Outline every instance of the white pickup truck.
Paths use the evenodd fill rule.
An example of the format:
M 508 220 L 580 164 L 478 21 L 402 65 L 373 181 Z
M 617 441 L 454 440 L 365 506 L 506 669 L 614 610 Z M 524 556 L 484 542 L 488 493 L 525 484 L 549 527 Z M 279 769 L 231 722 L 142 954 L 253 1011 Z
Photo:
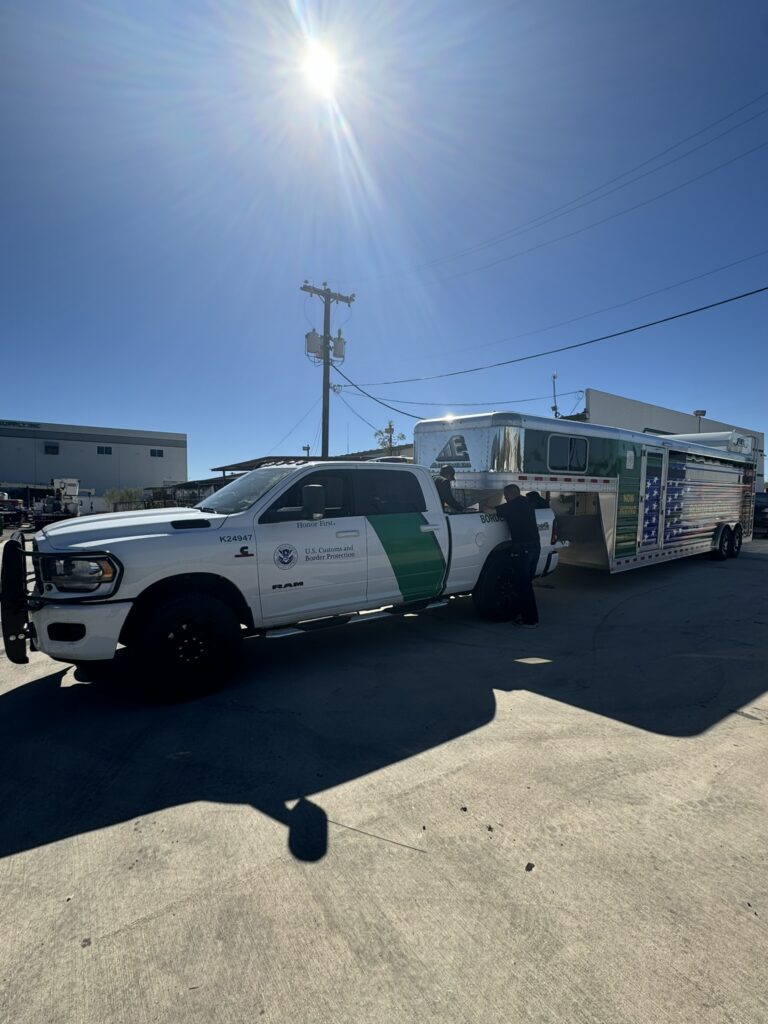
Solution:
M 358 613 L 385 608 L 389 614 L 427 606 L 449 595 L 472 593 L 479 613 L 496 620 L 515 614 L 508 527 L 491 512 L 444 513 L 430 471 L 422 466 L 359 462 L 269 465 L 240 477 L 193 508 L 172 508 L 91 516 L 57 523 L 36 534 L 30 546 L 20 531 L 7 541 L 3 556 L 0 600 L 5 651 L 12 662 L 27 662 L 27 644 L 57 660 L 73 663 L 110 661 L 121 644 L 148 669 L 162 669 L 192 682 L 212 673 L 218 678 L 232 661 L 243 634 L 281 635 L 321 625 L 360 620 Z M 559 561 L 553 514 L 547 509 L 536 512 L 542 544 L 537 575 L 552 573 Z

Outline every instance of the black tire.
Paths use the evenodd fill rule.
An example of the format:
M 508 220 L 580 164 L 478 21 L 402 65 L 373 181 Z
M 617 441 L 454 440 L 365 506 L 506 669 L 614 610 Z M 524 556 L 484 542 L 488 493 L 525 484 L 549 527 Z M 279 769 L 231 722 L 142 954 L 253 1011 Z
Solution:
M 723 526 L 718 539 L 718 543 L 711 553 L 713 559 L 717 561 L 724 561 L 729 557 L 732 539 L 732 530 L 727 526 Z
M 740 525 L 736 525 L 732 531 L 731 540 L 729 548 L 728 556 L 732 558 L 736 558 L 739 556 L 743 542 L 743 532 Z
M 153 695 L 174 699 L 192 698 L 219 689 L 228 679 L 235 665 L 241 641 L 241 629 L 237 616 L 228 605 L 210 594 L 192 594 L 172 598 L 145 611 L 138 628 L 134 631 L 129 649 L 133 662 L 142 669 L 142 688 Z
M 479 616 L 489 621 L 500 622 L 512 620 L 518 613 L 519 603 L 515 585 L 513 561 L 509 555 L 498 555 L 491 558 L 484 569 L 472 595 L 474 606 Z

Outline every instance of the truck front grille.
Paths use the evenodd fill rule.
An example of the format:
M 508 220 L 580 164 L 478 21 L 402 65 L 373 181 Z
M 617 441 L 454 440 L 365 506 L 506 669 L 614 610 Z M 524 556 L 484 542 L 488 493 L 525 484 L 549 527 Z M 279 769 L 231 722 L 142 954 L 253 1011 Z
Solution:
M 40 569 L 40 560 L 36 557 L 32 557 L 32 561 L 34 572 L 34 576 L 38 592 L 42 595 L 43 591 L 42 577 Z M 38 546 L 35 539 L 33 537 L 32 544 L 32 548 L 33 556 L 37 556 L 38 550 Z

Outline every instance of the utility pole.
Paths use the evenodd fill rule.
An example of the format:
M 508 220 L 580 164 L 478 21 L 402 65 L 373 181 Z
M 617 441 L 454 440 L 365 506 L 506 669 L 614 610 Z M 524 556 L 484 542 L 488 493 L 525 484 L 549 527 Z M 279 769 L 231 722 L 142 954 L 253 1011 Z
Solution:
M 325 281 L 320 289 L 305 281 L 300 290 L 323 299 L 324 309 L 323 335 L 321 341 L 322 350 L 321 354 L 323 370 L 322 397 L 322 427 L 321 458 L 328 458 L 329 422 L 329 403 L 330 381 L 331 349 L 332 340 L 331 333 L 331 302 L 341 302 L 350 306 L 355 298 L 354 292 L 348 296 L 331 291 Z

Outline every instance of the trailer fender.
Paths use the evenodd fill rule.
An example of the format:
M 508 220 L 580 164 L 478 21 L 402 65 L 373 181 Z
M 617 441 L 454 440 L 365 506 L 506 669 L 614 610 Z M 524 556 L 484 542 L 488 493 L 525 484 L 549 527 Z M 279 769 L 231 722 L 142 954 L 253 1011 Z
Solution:
M 731 540 L 729 551 L 729 557 L 734 558 L 739 556 L 743 543 L 743 530 L 741 524 L 737 522 L 732 529 Z
M 729 557 L 732 543 L 733 534 L 731 528 L 728 523 L 721 523 L 717 527 L 713 535 L 711 555 L 714 560 L 719 561 L 723 561 Z

